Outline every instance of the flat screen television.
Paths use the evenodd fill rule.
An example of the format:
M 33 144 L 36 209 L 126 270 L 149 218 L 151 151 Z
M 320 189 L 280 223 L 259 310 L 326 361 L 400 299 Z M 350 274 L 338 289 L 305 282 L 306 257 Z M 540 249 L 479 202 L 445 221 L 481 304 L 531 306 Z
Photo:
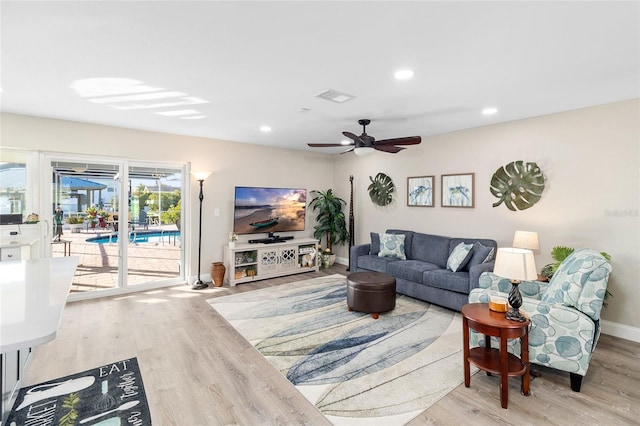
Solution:
M 306 189 L 284 188 L 254 187 L 236 186 L 235 190 L 234 207 L 234 232 L 238 234 L 253 234 L 298 231 L 303 231 L 305 227 L 306 197 L 307 193 Z

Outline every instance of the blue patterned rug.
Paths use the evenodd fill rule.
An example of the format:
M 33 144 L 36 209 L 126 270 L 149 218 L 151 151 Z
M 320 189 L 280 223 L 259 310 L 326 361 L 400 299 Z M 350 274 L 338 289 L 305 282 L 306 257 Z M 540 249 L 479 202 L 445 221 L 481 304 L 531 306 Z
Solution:
M 208 300 L 215 309 L 335 425 L 404 425 L 463 382 L 461 317 L 459 313 L 404 296 L 397 296 L 396 308 L 375 320 L 368 314 L 348 311 L 346 303 L 346 277 L 333 275 Z

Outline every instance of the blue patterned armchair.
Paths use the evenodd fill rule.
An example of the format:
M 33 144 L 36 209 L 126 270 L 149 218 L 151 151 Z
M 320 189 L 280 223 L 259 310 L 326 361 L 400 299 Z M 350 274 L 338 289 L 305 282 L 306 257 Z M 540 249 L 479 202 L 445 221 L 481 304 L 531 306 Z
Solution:
M 612 269 L 608 261 L 599 253 L 591 249 L 584 248 L 575 251 L 563 261 L 549 283 L 534 281 L 522 281 L 518 287 L 523 297 L 523 306 L 519 309 L 531 318 L 529 337 L 529 358 L 531 363 L 569 372 L 573 391 L 579 392 L 583 378 L 587 371 L 592 354 L 600 334 L 600 315 L 607 286 L 608 278 Z M 472 290 L 469 296 L 469 303 L 487 303 L 492 295 L 500 296 L 506 299 L 511 288 L 511 282 L 488 271 L 481 275 L 478 288 Z M 473 331 L 470 336 L 470 346 L 484 346 L 484 337 Z M 520 354 L 520 339 L 509 340 L 508 349 L 511 353 Z

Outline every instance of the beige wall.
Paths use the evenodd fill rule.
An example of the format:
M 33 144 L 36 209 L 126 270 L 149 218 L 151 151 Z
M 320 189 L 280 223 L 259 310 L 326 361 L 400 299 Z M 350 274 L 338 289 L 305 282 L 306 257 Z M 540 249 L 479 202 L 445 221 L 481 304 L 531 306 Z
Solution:
M 516 230 L 538 231 L 541 246 L 535 255 L 538 269 L 551 261 L 550 252 L 553 246 L 588 247 L 607 252 L 612 256 L 613 273 L 609 282 L 610 290 L 614 295 L 602 315 L 605 320 L 634 328 L 619 332 L 635 334 L 635 340 L 639 339 L 640 315 L 640 174 L 640 100 L 634 100 L 424 138 L 422 144 L 396 154 L 376 153 L 369 157 L 337 156 L 334 177 L 338 194 L 348 198 L 348 174 L 354 174 L 356 230 L 356 243 L 369 242 L 369 231 L 380 232 L 388 228 L 400 228 L 451 236 L 496 238 L 500 246 L 510 246 Z M 537 162 L 548 179 L 541 201 L 528 210 L 512 212 L 503 205 L 491 207 L 498 200 L 489 191 L 491 177 L 498 168 L 514 160 Z M 440 208 L 440 175 L 445 174 L 475 172 L 475 209 Z M 406 207 L 407 176 L 436 175 L 436 208 Z M 394 179 L 397 189 L 397 198 L 392 206 L 384 208 L 374 206 L 368 197 L 369 177 L 379 172 L 384 172 Z
M 349 175 L 354 175 L 354 208 L 356 219 L 356 243 L 367 242 L 371 231 L 380 232 L 388 228 L 403 228 L 442 235 L 493 238 L 502 246 L 510 246 L 515 230 L 530 230 L 539 232 L 541 248 L 535 255 L 538 269 L 551 261 L 550 252 L 553 246 L 591 247 L 611 254 L 613 271 L 609 287 L 614 296 L 603 313 L 606 331 L 640 341 L 640 293 L 639 289 L 640 263 L 640 99 L 424 138 L 422 143 L 395 155 L 380 153 L 364 158 L 347 155 L 327 155 L 211 140 L 6 114 L 2 115 L 2 145 L 49 151 L 77 153 L 98 153 L 137 159 L 192 162 L 192 170 L 212 169 L 213 174 L 205 183 L 202 265 L 222 259 L 222 246 L 232 225 L 233 189 L 235 185 L 297 186 L 312 189 L 334 188 L 338 195 L 349 201 Z M 529 210 L 512 212 L 503 205 L 493 208 L 496 199 L 489 191 L 489 182 L 496 169 L 514 160 L 536 161 L 548 178 L 542 200 Z M 445 174 L 475 172 L 475 209 L 440 208 L 440 175 Z M 406 177 L 436 175 L 436 208 L 406 207 Z M 381 171 L 392 177 L 397 187 L 397 198 L 390 207 L 375 207 L 368 198 L 369 177 Z M 347 258 L 346 247 L 337 247 L 338 256 Z M 197 185 L 192 184 L 192 200 L 197 202 Z M 306 235 L 312 235 L 313 223 L 308 220 Z M 197 211 L 195 207 L 190 219 L 197 225 Z M 197 253 L 197 239 L 192 239 L 191 248 Z M 214 208 L 220 208 L 221 216 L 213 217 Z

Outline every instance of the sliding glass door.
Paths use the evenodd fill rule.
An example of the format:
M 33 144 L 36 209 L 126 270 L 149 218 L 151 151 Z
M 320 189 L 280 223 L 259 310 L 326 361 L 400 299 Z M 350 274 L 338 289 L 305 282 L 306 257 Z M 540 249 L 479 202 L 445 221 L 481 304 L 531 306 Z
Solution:
M 150 288 L 184 281 L 184 251 L 180 232 L 182 221 L 181 207 L 186 167 L 92 158 L 89 162 L 80 158 L 58 157 L 52 156 L 49 161 L 51 169 L 51 214 L 52 232 L 50 244 L 52 256 L 78 255 L 80 259 L 72 287 L 72 293 L 106 292 L 113 293 L 121 292 L 132 286 Z
M 131 164 L 128 173 L 127 189 L 129 206 L 128 211 L 127 257 L 128 269 L 127 284 L 134 285 L 167 280 L 182 277 L 183 251 L 181 232 L 183 180 L 183 170 L 165 167 L 153 167 Z

